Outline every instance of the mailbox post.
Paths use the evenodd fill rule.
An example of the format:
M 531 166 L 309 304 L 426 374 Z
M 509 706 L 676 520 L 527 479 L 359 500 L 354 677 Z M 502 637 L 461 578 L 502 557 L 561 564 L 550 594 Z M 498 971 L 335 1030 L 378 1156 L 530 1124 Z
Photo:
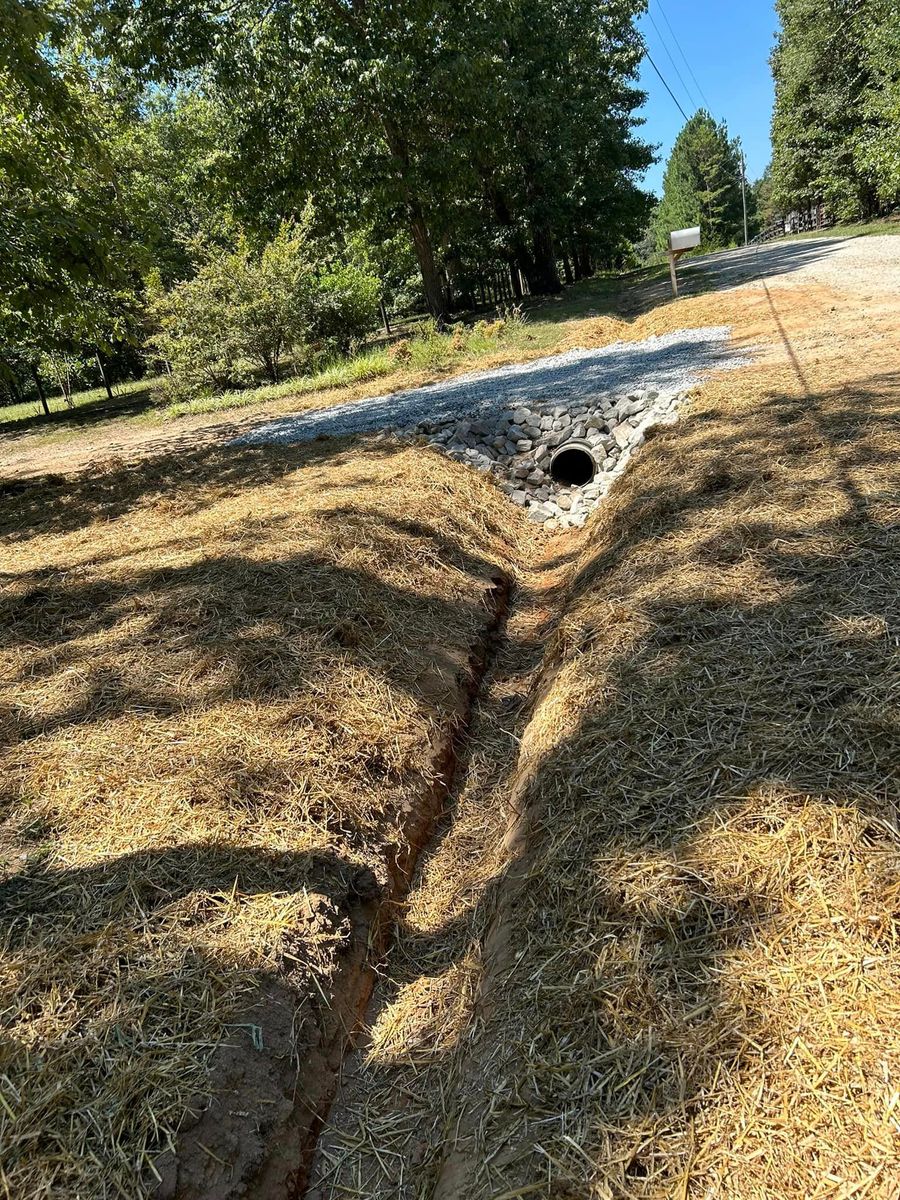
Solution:
M 676 268 L 676 263 L 688 250 L 696 248 L 700 243 L 701 230 L 699 226 L 687 229 L 671 232 L 669 236 L 669 249 L 668 254 L 673 295 L 676 299 L 678 295 L 678 288 Z

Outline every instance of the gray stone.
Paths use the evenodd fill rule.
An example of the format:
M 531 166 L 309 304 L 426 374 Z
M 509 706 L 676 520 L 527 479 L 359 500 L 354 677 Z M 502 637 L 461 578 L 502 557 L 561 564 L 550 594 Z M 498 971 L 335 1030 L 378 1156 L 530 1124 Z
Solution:
M 517 489 L 512 492 L 510 497 L 514 503 L 520 506 L 524 506 L 528 499 L 528 493 L 522 489 Z
M 633 431 L 630 426 L 624 425 L 619 425 L 614 431 L 614 437 L 616 442 L 620 448 L 624 448 L 628 443 L 633 435 Z
M 529 411 L 524 408 L 518 408 L 513 413 L 513 423 L 517 425 L 522 425 L 528 422 L 530 415 Z
M 524 430 L 517 424 L 513 422 L 506 431 L 506 437 L 513 442 L 520 440 L 524 437 Z
M 567 493 L 560 493 L 556 499 L 556 503 L 559 509 L 563 511 L 569 511 L 573 506 L 573 499 L 571 495 Z
M 543 483 L 546 477 L 544 471 L 538 468 L 535 468 L 526 476 L 527 482 L 537 486 Z
M 530 452 L 533 447 L 533 441 L 529 438 L 524 438 L 516 441 L 516 447 L 518 452 L 523 453 Z
M 529 520 L 535 523 L 542 524 L 548 518 L 549 514 L 545 506 L 540 504 L 532 504 L 527 511 L 527 516 Z
M 540 422 L 540 427 L 542 431 L 548 431 L 553 429 L 553 419 L 552 415 L 547 414 L 542 416 Z

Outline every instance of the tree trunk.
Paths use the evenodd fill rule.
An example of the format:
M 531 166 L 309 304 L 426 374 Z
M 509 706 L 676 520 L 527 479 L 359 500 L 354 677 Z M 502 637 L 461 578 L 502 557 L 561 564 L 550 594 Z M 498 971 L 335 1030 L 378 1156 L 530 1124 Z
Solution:
M 567 286 L 571 286 L 573 284 L 574 280 L 572 269 L 568 255 L 564 251 L 562 258 L 565 282 Z
M 114 397 L 105 371 L 102 362 L 99 350 L 95 351 L 95 357 L 103 385 L 106 391 L 109 401 L 112 401 Z
M 427 305 L 440 326 L 445 323 L 448 313 L 441 276 L 436 264 L 429 232 L 418 201 L 411 200 L 409 204 L 410 212 L 410 227 L 413 243 L 420 269 Z
M 550 294 L 558 294 L 561 290 L 551 232 L 545 227 L 535 230 L 533 238 L 534 262 L 531 276 L 527 276 L 531 293 Z
M 30 369 L 37 389 L 40 401 L 46 416 L 51 416 L 50 411 L 46 396 L 41 379 L 36 366 L 32 364 Z
M 397 162 L 408 214 L 412 239 L 422 279 L 427 305 L 440 326 L 445 323 L 448 313 L 441 277 L 436 264 L 432 243 L 421 202 L 409 180 L 411 163 L 407 144 L 398 126 L 390 118 L 382 117 L 382 124 L 389 149 Z
M 391 334 L 391 330 L 387 313 L 383 300 L 379 300 L 379 307 L 384 333 L 389 336 Z

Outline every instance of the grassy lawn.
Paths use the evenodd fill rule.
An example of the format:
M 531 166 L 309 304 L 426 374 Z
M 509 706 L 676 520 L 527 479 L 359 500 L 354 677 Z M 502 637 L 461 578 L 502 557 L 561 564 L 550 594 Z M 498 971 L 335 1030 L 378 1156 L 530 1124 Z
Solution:
M 48 396 L 49 417 L 45 414 L 39 401 L 25 402 L 0 408 L 0 432 L 19 432 L 40 427 L 64 426 L 70 424 L 81 425 L 109 420 L 146 411 L 162 381 L 161 377 L 151 377 L 114 385 L 112 402 L 102 386 L 72 394 L 72 407 L 68 406 L 62 396 Z
M 894 235 L 900 234 L 900 217 L 891 217 L 883 220 L 836 225 L 826 230 L 813 231 L 789 235 L 772 241 L 784 241 L 807 240 L 822 238 L 856 238 L 860 237 Z
M 557 351 L 566 336 L 559 326 L 585 317 L 616 312 L 622 289 L 623 277 L 608 275 L 577 283 L 557 297 L 526 301 L 524 319 L 496 322 L 492 313 L 438 334 L 426 324 L 389 345 L 364 349 L 352 356 L 335 360 L 307 375 L 178 402 L 166 403 L 162 391 L 163 375 L 115 386 L 113 403 L 101 387 L 74 394 L 72 408 L 68 408 L 61 397 L 50 398 L 51 415 L 47 418 L 37 401 L 0 408 L 0 433 L 53 430 L 53 441 L 68 428 L 121 419 L 156 424 L 186 416 L 220 412 L 307 397 L 391 377 L 391 387 L 415 386 L 440 376 Z M 665 273 L 665 268 L 653 267 L 630 273 L 626 278 L 629 285 L 650 281 Z

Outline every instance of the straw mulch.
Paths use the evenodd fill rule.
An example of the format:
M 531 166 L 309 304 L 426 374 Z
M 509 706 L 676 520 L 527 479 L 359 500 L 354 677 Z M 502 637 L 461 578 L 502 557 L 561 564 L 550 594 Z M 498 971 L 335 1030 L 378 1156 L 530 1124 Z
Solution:
M 731 307 L 741 340 L 765 339 L 761 364 L 701 388 L 685 422 L 655 438 L 588 528 L 578 560 L 557 544 L 547 560 L 568 575 L 558 619 L 547 622 L 543 668 L 536 677 L 513 645 L 500 661 L 475 726 L 471 775 L 458 799 L 458 817 L 421 876 L 372 1031 L 323 1138 L 316 1198 L 487 1200 L 666 1197 L 896 1198 L 900 1176 L 900 831 L 896 708 L 900 692 L 900 382 L 894 319 L 817 289 L 755 288 L 725 297 L 700 297 L 647 315 L 659 332 L 671 321 L 719 322 Z M 524 680 L 532 692 L 524 721 L 501 701 Z M 505 778 L 497 779 L 481 751 L 490 746 Z
M 7 500 L 0 522 L 0 856 L 0 1005 L 6 1038 L 0 1056 L 0 1192 L 12 1198 L 135 1196 L 153 1187 L 155 1154 L 171 1144 L 186 1113 L 200 1111 L 214 1086 L 210 1054 L 223 1039 L 249 1044 L 254 1031 L 230 1025 L 265 977 L 284 981 L 307 1007 L 326 995 L 347 937 L 346 899 L 356 888 L 382 884 L 409 814 L 431 783 L 433 752 L 457 721 L 468 653 L 488 622 L 484 593 L 491 575 L 510 566 L 508 549 L 525 521 L 486 479 L 425 451 L 329 442 L 294 449 L 186 454 L 130 466 L 112 461 L 89 477 L 45 482 Z

